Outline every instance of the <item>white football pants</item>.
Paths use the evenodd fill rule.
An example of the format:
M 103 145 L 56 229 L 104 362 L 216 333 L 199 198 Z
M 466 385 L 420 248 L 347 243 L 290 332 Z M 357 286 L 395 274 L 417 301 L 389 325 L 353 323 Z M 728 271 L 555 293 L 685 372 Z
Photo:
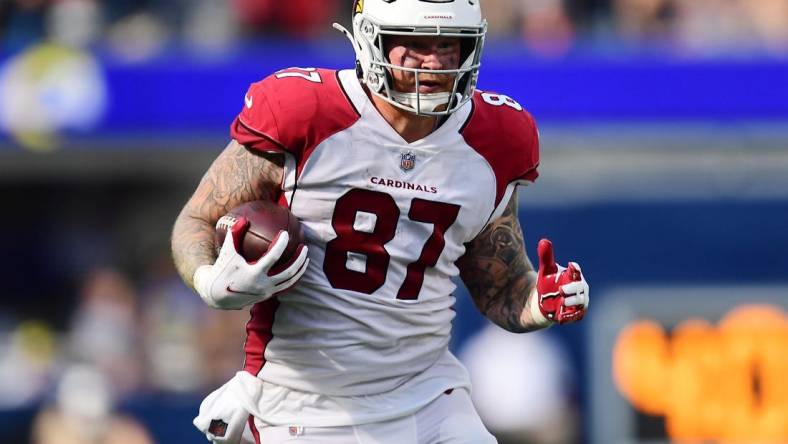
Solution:
M 242 440 L 242 444 L 275 444 L 298 443 L 323 444 L 497 444 L 497 440 L 484 427 L 472 403 L 468 392 L 464 389 L 457 389 L 441 396 L 413 414 L 388 421 L 352 426 L 328 427 L 304 427 L 296 425 L 276 426 L 266 426 L 250 417 Z

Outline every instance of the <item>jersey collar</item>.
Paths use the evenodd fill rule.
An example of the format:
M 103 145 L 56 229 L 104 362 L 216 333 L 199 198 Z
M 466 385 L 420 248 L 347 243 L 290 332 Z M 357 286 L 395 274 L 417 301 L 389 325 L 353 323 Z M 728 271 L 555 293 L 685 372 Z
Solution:
M 339 82 L 347 94 L 353 105 L 360 114 L 362 118 L 369 118 L 378 121 L 385 130 L 393 139 L 404 145 L 412 146 L 429 144 L 431 142 L 436 141 L 449 132 L 458 133 L 463 126 L 470 115 L 472 107 L 472 101 L 469 101 L 456 111 L 448 116 L 445 122 L 425 137 L 419 140 L 409 143 L 402 138 L 400 134 L 396 132 L 377 110 L 365 92 L 354 70 L 341 70 L 338 75 Z

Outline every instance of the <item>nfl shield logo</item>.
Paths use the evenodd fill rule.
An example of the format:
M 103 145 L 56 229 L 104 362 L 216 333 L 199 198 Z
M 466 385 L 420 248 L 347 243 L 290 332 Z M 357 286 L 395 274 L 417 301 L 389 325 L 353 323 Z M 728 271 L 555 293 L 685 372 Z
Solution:
M 416 155 L 412 152 L 408 151 L 408 152 L 401 153 L 401 157 L 400 166 L 403 171 L 409 171 L 415 167 Z
M 209 427 L 207 431 L 216 437 L 224 437 L 227 431 L 228 426 L 229 425 L 222 420 L 218 419 L 215 419 L 210 422 Z

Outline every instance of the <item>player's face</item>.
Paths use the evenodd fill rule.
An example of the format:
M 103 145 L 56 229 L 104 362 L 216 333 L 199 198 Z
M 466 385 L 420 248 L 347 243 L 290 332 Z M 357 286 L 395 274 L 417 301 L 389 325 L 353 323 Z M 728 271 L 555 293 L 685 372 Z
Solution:
M 460 61 L 461 45 L 460 38 L 416 36 L 389 36 L 385 48 L 391 65 L 432 70 L 457 69 Z M 419 77 L 419 93 L 435 93 L 452 91 L 455 75 L 447 74 L 434 74 L 422 73 Z M 394 88 L 400 92 L 416 92 L 416 80 L 415 73 L 392 69 Z

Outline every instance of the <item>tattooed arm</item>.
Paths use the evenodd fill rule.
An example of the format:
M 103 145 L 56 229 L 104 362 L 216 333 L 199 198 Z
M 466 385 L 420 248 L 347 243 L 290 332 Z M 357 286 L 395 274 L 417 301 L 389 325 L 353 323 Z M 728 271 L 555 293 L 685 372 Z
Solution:
M 536 282 L 537 275 L 526 254 L 522 231 L 518 219 L 517 203 L 518 199 L 515 190 L 502 216 L 493 221 L 472 241 L 466 245 L 467 252 L 458 262 L 461 277 L 466 285 L 477 308 L 490 320 L 504 329 L 514 332 L 526 332 L 540 329 L 544 326 L 532 318 L 529 304 L 533 299 L 528 297 Z
M 252 152 L 233 139 L 212 164 L 202 179 L 195 192 L 184 207 L 175 222 L 172 234 L 171 245 L 175 266 L 185 283 L 194 288 L 193 277 L 196 269 L 202 265 L 213 264 L 216 258 L 216 249 L 214 237 L 216 221 L 231 209 L 245 202 L 265 199 L 274 200 L 277 196 L 281 180 L 283 160 L 280 155 Z

